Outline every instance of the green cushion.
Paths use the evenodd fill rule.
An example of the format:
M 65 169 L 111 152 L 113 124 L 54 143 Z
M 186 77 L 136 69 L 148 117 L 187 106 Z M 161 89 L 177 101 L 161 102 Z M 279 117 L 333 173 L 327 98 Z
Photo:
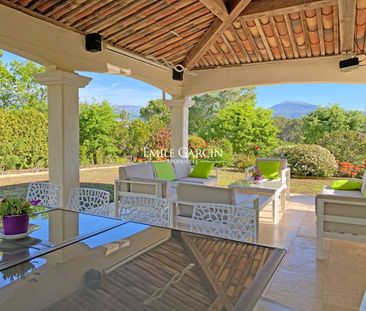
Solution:
M 154 166 L 157 178 L 162 180 L 171 181 L 176 179 L 175 173 L 171 164 L 172 163 L 166 162 L 153 162 L 153 166 Z
M 189 176 L 191 177 L 202 178 L 208 178 L 213 167 L 214 166 L 214 162 L 210 161 L 198 161 L 195 165 L 192 171 Z
M 280 161 L 274 160 L 276 161 L 262 161 L 258 163 L 258 168 L 262 173 L 263 177 L 267 179 L 275 179 L 279 178 L 279 175 Z
M 362 180 L 358 180 L 352 179 L 354 180 L 337 180 L 335 181 L 331 184 L 331 188 L 335 190 L 361 190 L 362 184 Z

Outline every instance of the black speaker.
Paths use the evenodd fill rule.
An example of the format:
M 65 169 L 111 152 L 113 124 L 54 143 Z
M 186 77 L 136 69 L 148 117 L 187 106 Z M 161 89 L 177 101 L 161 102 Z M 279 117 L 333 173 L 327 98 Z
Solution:
M 85 47 L 87 51 L 92 52 L 97 52 L 102 51 L 102 37 L 100 34 L 96 33 L 89 33 L 91 34 L 86 34 L 85 39 Z
M 175 80 L 182 81 L 183 79 L 184 72 L 182 71 L 178 71 L 173 68 L 172 71 L 172 79 Z

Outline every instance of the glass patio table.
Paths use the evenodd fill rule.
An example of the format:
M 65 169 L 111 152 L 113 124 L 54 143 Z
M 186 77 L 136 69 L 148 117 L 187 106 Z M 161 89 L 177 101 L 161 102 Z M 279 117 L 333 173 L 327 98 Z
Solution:
M 206 236 L 168 228 L 164 228 L 89 215 L 79 214 L 78 217 L 71 217 L 61 225 L 48 220 L 48 234 L 40 232 L 34 238 L 51 244 L 43 253 L 29 252 L 29 258 L 0 270 L 0 305 L 3 310 L 175 310 L 252 310 L 275 272 L 285 253 L 282 249 Z M 49 215 L 64 214 L 64 212 L 49 211 Z M 56 242 L 53 237 L 54 233 L 61 238 Z M 71 241 L 67 236 L 66 232 L 70 232 Z
M 98 217 L 93 215 L 75 212 L 74 211 L 59 209 L 48 209 L 33 216 L 30 220 L 30 224 L 38 225 L 39 229 L 31 233 L 27 238 L 16 240 L 10 240 L 0 239 L 0 270 L 4 269 L 13 264 L 22 261 L 35 255 L 50 251 L 58 247 L 69 244 L 92 235 L 122 224 L 121 220 L 104 217 Z

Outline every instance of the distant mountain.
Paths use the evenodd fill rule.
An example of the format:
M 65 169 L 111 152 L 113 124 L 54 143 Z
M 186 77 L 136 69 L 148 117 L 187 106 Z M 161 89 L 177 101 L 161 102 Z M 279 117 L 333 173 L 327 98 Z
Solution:
M 139 117 L 140 109 L 144 106 L 130 105 L 114 105 L 113 107 L 116 114 L 119 114 L 122 110 L 126 110 L 130 115 L 131 120 L 132 119 L 135 119 Z
M 282 116 L 287 118 L 289 119 L 300 118 L 306 115 L 311 112 L 315 111 L 318 107 L 318 106 L 298 101 L 286 101 L 269 108 L 273 110 L 273 115 L 274 117 L 278 116 Z

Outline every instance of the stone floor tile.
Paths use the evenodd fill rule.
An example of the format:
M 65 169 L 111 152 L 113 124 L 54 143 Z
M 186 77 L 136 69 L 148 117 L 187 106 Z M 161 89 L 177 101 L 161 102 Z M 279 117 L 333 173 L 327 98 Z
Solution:
M 265 296 L 266 297 L 280 303 L 285 305 L 295 311 L 322 311 L 323 303 L 321 298 L 310 297 L 286 291 L 280 288 L 271 288 Z
M 358 308 L 347 308 L 343 306 L 336 306 L 338 305 L 324 303 L 322 307 L 322 310 L 325 311 L 358 311 Z
M 361 296 L 359 293 L 349 290 L 351 291 L 340 291 L 332 289 L 324 289 L 322 299 L 323 299 L 323 303 L 328 304 L 330 304 L 338 306 L 341 308 L 350 308 L 357 309 L 362 301 L 362 298 L 363 292 Z
M 306 237 L 296 236 L 294 240 L 293 241 L 293 245 L 294 247 L 305 248 L 311 248 L 316 249 L 316 238 Z M 324 246 L 323 246 L 325 251 L 329 251 L 331 247 L 332 243 L 331 240 L 328 240 L 324 239 Z
M 312 278 L 306 278 L 295 273 L 291 273 L 279 271 L 274 278 L 269 291 L 270 293 L 273 288 L 276 288 L 290 293 L 294 293 L 298 295 L 308 296 L 309 297 L 318 298 L 322 297 L 323 290 L 324 286 L 324 281 Z

